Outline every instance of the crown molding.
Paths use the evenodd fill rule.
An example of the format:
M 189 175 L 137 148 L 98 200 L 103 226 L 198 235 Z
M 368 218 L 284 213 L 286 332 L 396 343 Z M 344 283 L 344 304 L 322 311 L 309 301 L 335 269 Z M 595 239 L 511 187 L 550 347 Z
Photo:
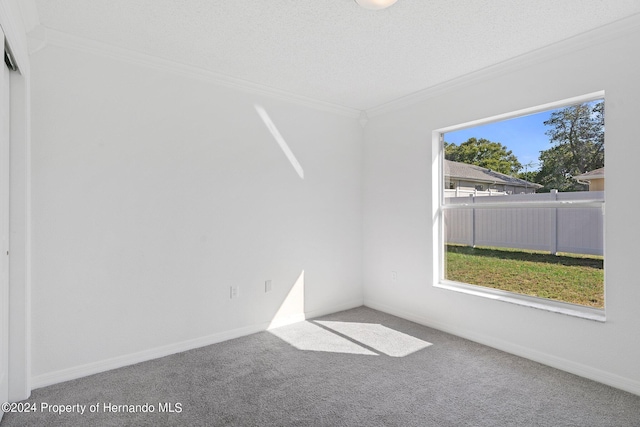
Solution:
M 271 97 L 311 108 L 328 112 L 356 119 L 360 117 L 361 110 L 347 107 L 323 101 L 240 79 L 194 66 L 184 64 L 164 58 L 142 53 L 73 35 L 45 27 L 39 26 L 29 33 L 30 44 L 37 47 L 32 49 L 32 53 L 48 46 L 55 46 L 97 55 L 133 64 L 169 72 L 189 78 L 193 78 L 226 87 Z
M 35 0 L 18 0 L 17 3 L 22 18 L 23 26 L 24 24 L 25 33 L 29 33 L 31 30 L 40 25 L 39 15 L 36 7 Z
M 635 14 L 629 17 L 619 20 L 555 43 L 461 76 L 425 89 L 410 94 L 372 108 L 366 109 L 366 114 L 370 118 L 411 106 L 457 89 L 464 88 L 485 80 L 498 77 L 577 51 L 585 49 L 619 38 L 627 36 L 640 31 L 640 14 Z
M 361 120 L 363 111 L 368 119 L 404 108 L 441 95 L 454 90 L 470 86 L 481 81 L 502 76 L 564 55 L 631 34 L 640 30 L 640 14 L 636 14 L 552 44 L 433 86 L 367 109 L 361 110 L 323 101 L 240 79 L 230 76 L 155 56 L 76 36 L 41 26 L 35 27 L 29 34 L 29 45 L 33 53 L 49 45 L 72 49 L 102 56 L 130 63 L 153 68 L 227 87 L 280 99 L 300 105 Z

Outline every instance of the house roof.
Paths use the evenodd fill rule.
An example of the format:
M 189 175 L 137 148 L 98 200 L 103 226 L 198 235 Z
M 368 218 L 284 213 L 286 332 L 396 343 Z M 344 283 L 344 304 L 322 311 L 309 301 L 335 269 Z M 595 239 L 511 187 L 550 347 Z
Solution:
M 523 187 L 527 187 L 542 188 L 542 185 L 534 183 L 484 168 L 479 166 L 446 160 L 444 161 L 445 176 L 450 178 L 461 179 L 472 181 L 509 185 Z
M 604 167 L 597 169 L 579 175 L 573 177 L 578 180 L 583 180 L 587 181 L 595 179 L 602 179 L 606 176 L 605 175 Z

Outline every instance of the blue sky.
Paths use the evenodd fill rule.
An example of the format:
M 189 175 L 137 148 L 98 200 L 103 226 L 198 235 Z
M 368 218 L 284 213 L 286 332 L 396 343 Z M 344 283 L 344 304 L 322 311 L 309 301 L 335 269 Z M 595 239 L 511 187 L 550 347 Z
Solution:
M 445 135 L 445 141 L 458 145 L 472 137 L 487 139 L 494 142 L 499 142 L 513 152 L 523 166 L 532 162 L 534 164 L 526 169 L 530 171 L 539 169 L 539 152 L 553 147 L 545 133 L 549 128 L 543 124 L 555 110 L 549 110 L 543 112 L 475 127 L 447 133 Z

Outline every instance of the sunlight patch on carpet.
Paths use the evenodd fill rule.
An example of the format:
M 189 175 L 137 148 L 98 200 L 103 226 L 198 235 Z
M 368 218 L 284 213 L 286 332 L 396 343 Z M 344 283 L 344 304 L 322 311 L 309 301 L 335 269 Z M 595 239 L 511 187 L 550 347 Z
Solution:
M 330 321 L 313 321 L 318 324 L 335 331 L 379 352 L 392 357 L 404 357 L 415 352 L 423 349 L 432 345 L 428 342 L 389 328 L 380 324 Z
M 377 354 L 349 340 L 310 322 L 301 322 L 296 324 L 270 330 L 269 332 L 296 348 L 300 350 L 366 355 L 373 356 L 377 356 Z

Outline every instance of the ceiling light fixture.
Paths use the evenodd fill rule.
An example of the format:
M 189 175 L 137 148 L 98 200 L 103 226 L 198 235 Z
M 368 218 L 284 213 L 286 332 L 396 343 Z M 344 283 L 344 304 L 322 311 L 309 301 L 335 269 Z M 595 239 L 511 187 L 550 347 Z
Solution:
M 375 10 L 383 9 L 388 7 L 394 4 L 398 0 L 355 0 L 360 6 L 366 9 Z

